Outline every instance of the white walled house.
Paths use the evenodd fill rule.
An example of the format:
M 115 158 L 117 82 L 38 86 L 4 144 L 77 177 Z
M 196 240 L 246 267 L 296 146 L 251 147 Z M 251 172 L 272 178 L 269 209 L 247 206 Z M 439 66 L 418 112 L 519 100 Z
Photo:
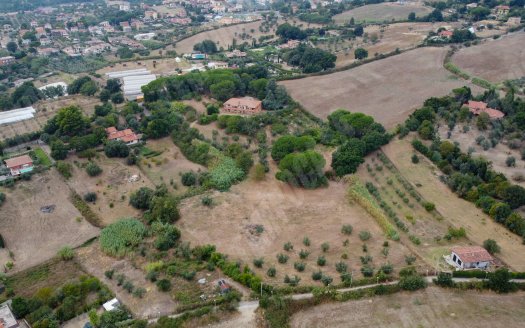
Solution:
M 486 269 L 490 267 L 494 260 L 494 258 L 489 254 L 487 250 L 479 246 L 473 246 L 461 247 L 453 247 L 451 250 L 450 260 L 455 267 L 460 270 L 469 269 Z

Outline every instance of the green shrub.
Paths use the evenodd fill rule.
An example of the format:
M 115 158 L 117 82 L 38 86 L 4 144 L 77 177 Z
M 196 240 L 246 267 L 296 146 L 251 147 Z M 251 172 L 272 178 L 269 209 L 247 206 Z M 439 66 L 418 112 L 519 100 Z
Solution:
M 104 271 L 106 272 L 104 273 L 107 278 L 111 280 L 112 279 L 114 274 L 114 270 L 113 269 L 111 270 Z
M 364 265 L 361 269 L 361 273 L 366 277 L 372 277 L 374 274 L 374 268 L 369 265 Z
M 399 282 L 399 287 L 402 289 L 410 291 L 426 288 L 427 284 L 426 280 L 421 276 L 416 274 L 412 274 L 414 275 L 410 275 L 402 277 L 401 278 Z
M 253 262 L 254 266 L 258 268 L 262 268 L 262 267 L 264 263 L 264 259 L 262 258 L 256 258 L 258 259 L 254 259 Z
M 1 192 L 0 193 L 0 206 L 2 206 L 5 201 L 6 197 L 5 193 Z
M 387 274 L 387 275 L 392 273 L 393 271 L 393 265 L 389 263 L 385 263 L 387 264 L 383 264 L 380 269 L 383 273 Z
M 348 267 L 346 263 L 342 262 L 337 262 L 335 266 L 337 272 L 339 273 L 343 273 L 347 271 Z
M 287 242 L 283 245 L 283 249 L 286 251 L 290 251 L 293 250 L 293 244 L 291 242 Z
M 308 258 L 308 257 L 310 253 L 309 251 L 305 250 L 301 250 L 299 253 L 299 255 L 300 259 L 304 259 Z
M 277 271 L 275 267 L 270 267 L 267 271 L 267 275 L 270 277 L 275 277 L 276 273 L 277 273 Z
M 57 170 L 65 179 L 69 179 L 72 175 L 72 165 L 69 163 L 62 161 L 57 161 L 56 166 Z
M 92 177 L 100 175 L 102 172 L 102 168 L 101 168 L 95 163 L 90 161 L 87 165 L 86 167 L 86 171 L 89 176 Z
M 500 252 L 500 248 L 496 241 L 492 239 L 488 239 L 483 242 L 483 247 L 491 254 L 499 253 Z
M 157 286 L 160 291 L 165 292 L 169 291 L 171 288 L 171 282 L 167 279 L 160 279 L 162 280 L 158 280 L 156 283 Z
M 94 203 L 97 199 L 97 194 L 94 192 L 89 192 L 85 194 L 84 197 L 83 197 L 86 202 L 89 202 Z
M 281 264 L 283 264 L 287 263 L 288 259 L 289 259 L 288 255 L 286 255 L 281 253 L 277 255 L 278 262 Z
M 139 288 L 135 288 L 135 290 L 133 292 L 133 296 L 139 298 L 143 298 L 143 297 L 146 293 L 146 289 L 145 289 L 141 287 L 137 287 Z
M 303 245 L 304 245 L 308 247 L 311 245 L 311 242 L 309 238 L 305 236 L 303 239 Z
M 366 241 L 370 239 L 371 237 L 371 233 L 367 231 L 362 231 L 359 233 L 359 237 L 361 241 Z
M 306 264 L 302 262 L 295 262 L 294 264 L 294 268 L 299 272 L 303 272 L 305 268 Z
M 405 261 L 407 265 L 411 265 L 416 261 L 416 257 L 412 255 L 409 255 L 405 256 Z
M 435 204 L 434 204 L 430 202 L 425 202 L 423 203 L 423 207 L 424 207 L 426 211 L 430 212 L 434 210 L 435 208 Z
M 454 282 L 451 275 L 447 273 L 440 272 L 437 276 L 437 277 L 438 278 L 434 279 L 434 283 L 439 286 L 446 287 L 452 287 L 454 286 Z
M 322 271 L 314 271 L 312 274 L 312 280 L 317 281 L 321 280 L 321 279 L 323 275 Z
M 139 221 L 132 218 L 126 218 L 109 225 L 101 231 L 100 238 L 100 242 L 102 250 L 109 255 L 118 257 L 123 256 L 134 247 L 136 247 L 143 239 L 146 233 L 146 227 Z
M 353 231 L 353 227 L 352 226 L 348 224 L 349 225 L 343 225 L 341 231 L 343 234 L 347 235 L 351 235 L 352 231 Z
M 330 247 L 329 243 L 325 242 L 326 243 L 321 244 L 321 248 L 322 252 L 326 253 L 329 249 Z
M 317 259 L 317 264 L 318 266 L 322 266 L 326 265 L 326 258 L 323 256 L 319 256 Z
M 326 286 L 330 285 L 333 281 L 333 278 L 327 275 L 325 275 L 323 274 L 321 278 L 321 282 Z
M 61 260 L 68 261 L 73 259 L 75 255 L 75 254 L 74 250 L 70 247 L 68 246 L 64 246 L 59 250 L 57 254 Z

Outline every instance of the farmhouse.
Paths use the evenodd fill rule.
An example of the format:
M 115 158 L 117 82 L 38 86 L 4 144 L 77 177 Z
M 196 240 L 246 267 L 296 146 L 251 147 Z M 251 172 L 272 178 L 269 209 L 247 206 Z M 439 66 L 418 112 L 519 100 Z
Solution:
M 498 110 L 490 108 L 488 108 L 486 103 L 479 101 L 473 101 L 469 100 L 468 104 L 469 111 L 475 115 L 478 115 L 484 112 L 488 114 L 491 119 L 499 119 L 504 117 L 505 115 L 504 113 Z
M 453 32 L 452 31 L 444 30 L 442 31 L 441 31 L 437 34 L 441 37 L 451 38 L 453 34 Z
M 130 129 L 126 129 L 121 131 L 118 131 L 114 126 L 112 127 L 106 128 L 106 131 L 108 140 L 115 140 L 122 141 L 127 144 L 125 145 L 130 145 L 137 144 L 139 140 L 138 136 Z
M 508 15 L 510 11 L 510 7 L 507 5 L 500 5 L 495 7 L 495 13 L 499 16 L 503 16 Z
M 450 255 L 452 264 L 458 269 L 462 270 L 465 269 L 487 269 L 492 263 L 494 259 L 485 249 L 479 246 L 470 246 L 466 247 L 453 247 L 451 250 L 451 255 Z
M 11 175 L 16 176 L 20 175 L 21 174 L 31 172 L 33 169 L 33 161 L 30 156 L 26 155 L 21 155 L 23 156 L 20 156 L 8 159 L 5 160 L 6 167 L 11 170 L 10 171 Z
M 256 114 L 262 112 L 262 103 L 261 101 L 251 97 L 245 97 L 241 98 L 232 98 L 225 102 L 223 106 L 223 112 L 227 113 L 244 114 Z
M 11 56 L 7 56 L 5 57 L 1 57 L 0 60 L 0 66 L 3 66 L 8 65 L 15 62 L 15 57 Z
M 114 298 L 109 301 L 103 304 L 103 308 L 107 311 L 112 311 L 117 309 L 120 307 L 120 303 L 118 299 L 116 298 Z

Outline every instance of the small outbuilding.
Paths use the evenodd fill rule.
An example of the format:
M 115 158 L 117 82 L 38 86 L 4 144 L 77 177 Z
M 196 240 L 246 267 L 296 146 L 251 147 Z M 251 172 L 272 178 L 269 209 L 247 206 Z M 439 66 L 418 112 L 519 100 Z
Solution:
M 478 246 L 468 246 L 462 247 L 458 246 L 451 249 L 450 261 L 456 268 L 460 270 L 469 269 L 488 269 L 495 259 L 489 254 L 487 250 L 482 247 Z
M 121 305 L 118 299 L 116 298 L 114 298 L 109 301 L 103 304 L 103 308 L 107 311 L 112 311 L 118 309 L 120 306 Z

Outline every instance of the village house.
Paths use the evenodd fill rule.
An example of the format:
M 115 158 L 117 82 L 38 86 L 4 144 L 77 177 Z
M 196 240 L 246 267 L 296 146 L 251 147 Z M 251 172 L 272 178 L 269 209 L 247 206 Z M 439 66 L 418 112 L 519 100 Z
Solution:
M 278 46 L 279 49 L 293 49 L 297 47 L 298 47 L 301 42 L 302 41 L 296 40 L 288 40 L 288 42 L 284 44 Z
M 151 10 L 149 11 L 145 11 L 144 16 L 145 19 L 148 20 L 157 20 L 158 18 L 159 17 L 157 12 L 155 11 L 151 11 Z
M 510 7 L 507 5 L 500 5 L 495 7 L 495 12 L 498 17 L 499 15 L 499 17 L 508 15 L 510 11 Z
M 218 62 L 209 62 L 207 66 L 210 69 L 223 69 L 228 68 L 228 63 L 226 62 L 222 62 L 216 61 Z
M 231 52 L 226 52 L 225 54 L 227 58 L 242 57 L 246 57 L 246 52 L 243 52 L 237 49 L 235 49 Z
M 26 155 L 21 155 L 23 156 L 20 156 L 8 159 L 5 160 L 6 167 L 10 170 L 11 175 L 16 176 L 17 176 L 21 174 L 31 172 L 33 169 L 33 161 L 30 156 Z
M 496 109 L 488 108 L 488 104 L 481 101 L 475 101 L 469 100 L 467 105 L 469 109 L 469 111 L 475 115 L 479 115 L 482 113 L 487 113 L 491 119 L 499 119 L 504 117 L 505 115 L 504 113 Z
M 15 328 L 19 327 L 19 325 L 7 302 L 0 304 L 0 327 L 5 328 Z
M 490 267 L 494 260 L 494 258 L 489 254 L 487 250 L 479 246 L 468 246 L 462 247 L 458 246 L 451 249 L 450 261 L 449 263 L 455 266 L 458 270 L 471 269 L 486 269 Z
M 124 142 L 126 145 L 130 145 L 137 144 L 139 140 L 138 136 L 130 129 L 126 129 L 121 131 L 119 131 L 114 127 L 108 127 L 110 128 L 106 128 L 106 131 L 108 140 L 115 140 Z
M 444 30 L 442 32 L 441 30 L 438 34 L 440 37 L 451 38 L 453 34 L 453 32 L 452 31 Z
M 250 97 L 245 97 L 241 98 L 232 98 L 225 102 L 223 106 L 223 113 L 244 114 L 256 114 L 262 112 L 262 103 L 260 100 Z
M 11 64 L 15 62 L 15 57 L 11 56 L 7 56 L 5 57 L 1 57 L 0 60 L 0 66 L 3 66 Z

